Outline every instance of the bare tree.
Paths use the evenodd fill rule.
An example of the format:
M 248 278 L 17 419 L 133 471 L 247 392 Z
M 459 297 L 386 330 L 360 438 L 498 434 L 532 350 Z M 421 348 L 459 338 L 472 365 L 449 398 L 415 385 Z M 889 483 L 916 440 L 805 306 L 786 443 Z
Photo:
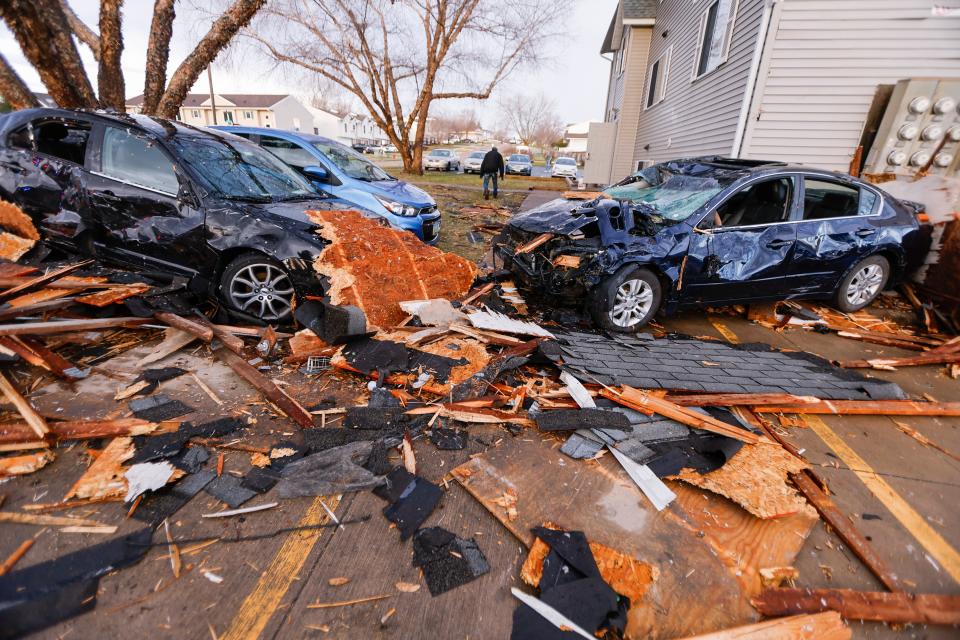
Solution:
M 123 46 L 121 26 L 123 0 L 100 0 L 98 34 L 83 22 L 64 0 L 2 0 L 0 4 L 0 17 L 11 30 L 26 58 L 36 70 L 54 101 L 61 107 L 72 108 L 110 107 L 122 112 L 125 102 L 125 83 L 120 63 Z M 207 33 L 167 81 L 167 65 L 175 15 L 174 0 L 155 0 L 147 54 L 143 112 L 170 118 L 175 116 L 187 93 L 204 70 L 263 6 L 267 0 L 236 0 L 215 20 Z M 5 60 L 0 60 L 0 89 L 15 108 L 35 106 L 36 102 L 21 79 Z M 78 42 L 89 47 L 98 63 L 97 77 L 98 95 L 94 93 L 90 79 L 83 65 L 77 46 Z
M 526 145 L 532 146 L 547 147 L 551 146 L 562 137 L 564 129 L 563 123 L 557 115 L 554 102 L 545 95 L 541 93 L 534 96 L 529 96 L 514 94 L 501 98 L 500 105 L 504 120 L 508 122 L 518 138 Z
M 487 99 L 495 87 L 520 65 L 538 59 L 557 24 L 562 20 L 569 0 L 513 0 L 508 3 L 474 0 L 277 0 L 262 12 L 255 27 L 246 31 L 274 60 L 322 76 L 355 97 L 400 152 L 406 172 L 422 172 L 422 154 L 430 110 L 434 101 L 468 98 Z

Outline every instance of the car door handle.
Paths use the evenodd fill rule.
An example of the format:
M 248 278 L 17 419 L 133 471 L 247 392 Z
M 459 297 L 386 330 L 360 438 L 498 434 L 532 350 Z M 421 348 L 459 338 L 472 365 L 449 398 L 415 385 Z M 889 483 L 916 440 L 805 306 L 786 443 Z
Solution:
M 862 228 L 855 232 L 857 236 L 861 237 L 867 237 L 876 233 L 876 229 L 872 228 Z
M 792 243 L 792 240 L 782 239 L 775 239 L 766 244 L 767 248 L 775 249 L 780 248 L 787 245 Z

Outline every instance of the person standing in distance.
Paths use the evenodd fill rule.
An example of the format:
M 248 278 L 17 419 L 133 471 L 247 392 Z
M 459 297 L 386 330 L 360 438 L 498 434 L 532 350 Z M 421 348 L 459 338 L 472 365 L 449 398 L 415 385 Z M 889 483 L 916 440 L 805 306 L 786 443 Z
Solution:
M 481 164 L 480 172 L 482 177 L 482 181 L 484 194 L 484 199 L 489 199 L 490 193 L 488 186 L 491 179 L 493 184 L 493 196 L 495 199 L 498 195 L 498 177 L 503 180 L 505 173 L 505 164 L 503 158 L 495 145 L 491 150 L 486 153 Z

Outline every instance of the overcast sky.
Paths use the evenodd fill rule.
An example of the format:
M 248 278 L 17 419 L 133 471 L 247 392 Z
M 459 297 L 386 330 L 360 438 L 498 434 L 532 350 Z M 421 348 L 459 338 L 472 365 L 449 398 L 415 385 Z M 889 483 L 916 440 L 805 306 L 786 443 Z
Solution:
M 618 0 L 575 0 L 573 12 L 563 23 L 566 35 L 552 47 L 553 60 L 539 68 L 519 70 L 500 87 L 501 92 L 519 91 L 528 94 L 543 92 L 554 100 L 558 116 L 567 123 L 602 119 L 609 64 L 598 52 Z M 301 93 L 303 84 L 299 77 L 279 71 L 266 62 L 247 56 L 234 55 L 232 59 L 213 63 L 214 87 L 217 93 Z M 147 43 L 152 3 L 147 0 L 126 0 L 123 18 L 124 49 L 122 60 L 128 97 L 142 92 Z M 210 23 L 191 18 L 189 7 L 178 1 L 178 18 L 175 22 L 168 74 L 172 73 L 207 29 Z M 30 87 L 36 91 L 45 91 L 38 75 L 22 55 L 10 32 L 0 22 L 0 50 Z M 82 19 L 94 28 L 97 24 L 99 0 L 71 0 L 71 5 Z M 484 126 L 494 127 L 498 110 L 495 97 L 477 108 Z M 96 64 L 87 48 L 81 44 L 80 51 L 92 81 L 96 82 Z M 202 76 L 194 91 L 207 92 L 206 76 Z M 451 101 L 444 106 L 453 109 L 456 105 Z

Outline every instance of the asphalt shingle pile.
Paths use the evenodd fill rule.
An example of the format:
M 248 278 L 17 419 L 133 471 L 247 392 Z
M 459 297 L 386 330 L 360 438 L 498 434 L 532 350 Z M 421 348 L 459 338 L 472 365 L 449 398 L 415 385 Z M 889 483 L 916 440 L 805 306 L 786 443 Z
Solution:
M 556 333 L 556 340 L 541 345 L 541 352 L 583 381 L 628 385 L 637 388 L 719 393 L 787 393 L 830 399 L 860 400 L 905 399 L 906 395 L 898 385 L 865 377 L 833 366 L 827 361 L 807 353 L 777 351 L 767 345 L 755 344 L 732 345 L 721 342 L 682 338 L 655 339 L 644 334 L 611 338 L 585 333 Z

